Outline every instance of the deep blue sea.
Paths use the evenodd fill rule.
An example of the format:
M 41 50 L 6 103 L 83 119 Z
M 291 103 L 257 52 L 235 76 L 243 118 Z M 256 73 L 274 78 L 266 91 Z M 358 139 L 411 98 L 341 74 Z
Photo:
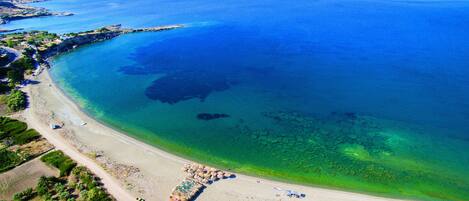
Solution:
M 185 0 L 181 1 L 149 0 L 78 0 L 53 0 L 33 5 L 75 13 L 72 17 L 46 17 L 15 21 L 1 27 L 7 29 L 46 30 L 59 33 L 82 31 L 113 24 L 121 24 L 125 27 L 144 27 L 172 24 L 185 24 L 185 28 L 166 32 L 130 34 L 105 42 L 93 44 L 55 58 L 51 72 L 55 81 L 91 115 L 148 143 L 190 158 L 241 172 L 311 185 L 323 185 L 386 195 L 431 200 L 466 200 L 469 195 L 469 54 L 469 1 L 383 1 L 350 1 L 342 0 L 320 1 L 280 1 L 276 0 L 246 1 Z

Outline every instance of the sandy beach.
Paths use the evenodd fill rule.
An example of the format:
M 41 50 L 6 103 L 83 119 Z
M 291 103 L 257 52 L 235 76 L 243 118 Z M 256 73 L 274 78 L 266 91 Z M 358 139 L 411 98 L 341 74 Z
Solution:
M 133 200 L 137 197 L 144 197 L 147 201 L 158 200 L 167 200 L 173 187 L 183 180 L 185 174 L 181 169 L 184 164 L 192 162 L 163 151 L 131 138 L 120 132 L 108 127 L 89 117 L 73 102 L 58 89 L 51 80 L 48 72 L 45 70 L 34 78 L 39 83 L 26 86 L 23 90 L 29 94 L 30 107 L 24 111 L 19 118 L 26 121 L 31 127 L 36 129 L 54 145 L 79 163 L 84 165 L 101 178 L 108 191 L 119 200 Z M 277 189 L 285 189 L 294 190 L 306 194 L 306 198 L 300 200 L 323 201 L 375 201 L 396 200 L 356 193 L 290 184 L 237 174 L 235 179 L 222 180 L 208 186 L 196 200 L 201 201 L 225 200 L 230 201 L 253 200 L 297 200 L 293 198 L 288 198 Z M 61 129 L 53 130 L 49 127 L 51 123 L 64 125 Z

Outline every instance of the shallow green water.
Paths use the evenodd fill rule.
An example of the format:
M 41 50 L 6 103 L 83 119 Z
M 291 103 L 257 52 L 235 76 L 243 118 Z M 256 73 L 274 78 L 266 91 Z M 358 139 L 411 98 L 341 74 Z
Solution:
M 192 14 L 169 11 L 163 21 L 172 23 L 191 22 L 188 28 L 166 32 L 126 35 L 107 42 L 94 44 L 56 58 L 51 72 L 55 81 L 92 116 L 145 142 L 192 159 L 244 173 L 305 184 L 324 186 L 387 196 L 431 200 L 466 200 L 469 196 L 469 116 L 468 25 L 464 20 L 469 14 L 466 2 L 348 2 L 344 1 L 318 2 L 301 1 L 294 5 L 275 1 L 219 3 L 208 1 L 212 7 L 193 6 L 201 2 L 188 1 L 184 4 L 160 3 L 169 7 L 183 9 Z M 113 21 L 120 18 L 134 26 L 141 25 L 129 23 L 139 16 L 155 12 L 150 1 L 138 1 L 114 10 L 108 9 Z M 198 114 L 226 114 L 230 117 L 207 120 L 199 119 Z M 129 18 L 118 15 L 128 9 Z M 71 19 L 75 29 L 80 23 Z M 94 21 L 91 17 L 82 20 Z

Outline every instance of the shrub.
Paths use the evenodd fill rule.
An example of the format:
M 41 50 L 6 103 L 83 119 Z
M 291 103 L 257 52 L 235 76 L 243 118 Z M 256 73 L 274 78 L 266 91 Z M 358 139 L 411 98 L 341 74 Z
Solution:
M 60 193 L 65 191 L 66 190 L 65 185 L 64 185 L 61 183 L 56 183 L 54 187 L 55 192 Z
M 23 92 L 19 90 L 12 90 L 12 92 L 7 97 L 7 107 L 8 107 L 10 111 L 18 111 L 26 108 L 27 102 L 27 98 L 24 92 Z
M 20 82 L 24 80 L 24 70 L 16 69 L 12 69 L 7 71 L 7 77 L 11 85 L 19 84 Z
M 10 64 L 10 67 L 15 69 L 24 70 L 22 71 L 29 69 L 34 69 L 35 67 L 34 61 L 30 56 L 24 56 L 14 62 Z M 26 55 L 30 54 L 30 52 L 28 51 L 25 52 Z
M 38 194 L 38 195 L 42 196 L 48 193 L 49 186 L 49 182 L 47 177 L 43 176 L 41 176 L 36 186 L 36 190 Z
M 71 171 L 76 165 L 76 164 L 72 159 L 67 156 L 61 151 L 53 151 L 41 157 L 41 161 L 42 161 L 59 169 L 60 173 L 60 176 L 64 176 L 69 175 Z
M 59 193 L 60 200 L 69 200 L 67 199 L 71 197 L 71 196 L 69 192 L 67 191 L 63 191 Z
M 2 78 L 2 79 L 6 77 L 7 76 L 7 72 L 12 69 L 4 67 L 2 68 L 0 68 L 0 78 Z
M 13 48 L 19 43 L 11 40 L 6 40 L 6 45 L 11 48 Z
M 40 138 L 40 134 L 35 130 L 34 129 L 30 129 L 15 135 L 13 135 L 13 143 L 16 144 L 21 144 L 19 145 L 25 144 L 34 140 Z
M 0 94 L 3 94 L 9 92 L 11 90 L 10 86 L 7 85 L 9 84 L 4 83 L 0 83 Z
M 87 192 L 86 196 L 87 200 L 92 201 L 110 201 L 112 200 L 105 191 L 98 187 L 94 187 Z
M 57 178 L 53 177 L 49 177 L 41 176 L 36 186 L 36 193 L 44 198 L 46 198 L 51 195 L 49 191 L 50 189 L 55 188 L 57 184 L 59 184 L 63 183 L 63 181 Z
M 0 149 L 0 173 L 8 170 L 14 167 L 21 162 L 21 158 L 15 153 L 6 149 Z
M 17 193 L 13 196 L 13 200 L 16 201 L 28 201 L 35 197 L 35 194 L 32 188 L 29 188 L 21 192 Z

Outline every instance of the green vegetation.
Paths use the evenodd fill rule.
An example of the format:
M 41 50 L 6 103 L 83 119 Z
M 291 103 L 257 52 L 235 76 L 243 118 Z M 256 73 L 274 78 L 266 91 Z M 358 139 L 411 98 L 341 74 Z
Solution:
M 7 74 L 8 81 L 9 79 L 10 86 L 13 86 L 20 83 L 20 82 L 24 80 L 24 71 L 16 69 L 10 69 L 12 70 L 8 70 L 6 76 Z
M 25 56 L 21 58 L 10 64 L 10 67 L 14 69 L 19 69 L 24 71 L 25 70 L 30 69 L 34 69 L 35 67 L 34 63 L 35 64 L 33 59 L 31 58 L 32 53 L 30 51 L 32 50 L 25 49 Z M 31 55 L 29 55 L 30 53 Z
M 36 194 L 33 190 L 32 188 L 29 188 L 21 192 L 15 194 L 13 198 L 13 201 L 28 201 L 35 197 L 36 195 Z
M 65 176 L 70 174 L 71 170 L 76 166 L 76 164 L 72 159 L 67 156 L 61 151 L 53 151 L 41 157 L 41 161 L 42 161 L 59 169 L 60 173 L 61 176 Z
M 102 33 L 111 31 L 105 27 L 98 29 L 97 31 Z
M 32 71 L 35 67 L 35 63 L 31 56 L 26 54 L 32 54 L 27 50 L 24 51 L 25 56 L 10 64 L 10 65 L 6 73 L 6 75 L 9 80 L 10 85 L 13 86 L 20 83 L 20 82 L 24 80 L 24 76 L 25 72 Z
M 81 166 L 80 167 L 76 167 L 72 172 L 73 176 L 77 178 L 78 181 L 76 186 L 81 192 L 80 194 L 83 199 L 93 201 L 103 201 L 112 200 L 109 196 L 99 185 L 97 181 L 97 178 L 88 171 L 85 167 Z
M 10 95 L 7 96 L 7 100 L 6 104 L 10 111 L 14 112 L 25 109 L 27 105 L 27 98 L 24 92 L 23 92 L 19 90 L 12 90 L 10 94 Z
M 18 46 L 19 42 L 11 40 L 7 40 L 5 41 L 6 45 L 7 46 L 11 48 L 14 48 L 17 44 Z
M 13 119 L 6 117 L 0 117 L 0 172 L 6 171 L 28 160 L 32 156 L 28 153 L 21 152 L 21 149 L 14 149 L 14 151 L 9 150 L 8 148 L 13 145 L 22 145 L 30 142 L 39 138 L 40 138 L 40 134 L 33 129 L 27 129 L 27 124 L 23 122 Z
M 27 124 L 23 122 L 13 119 L 6 117 L 0 117 L 0 140 L 1 140 L 5 138 L 13 136 L 23 132 L 27 129 Z
M 68 190 L 65 185 L 67 181 L 63 179 L 54 177 L 44 177 L 44 176 L 39 179 L 39 181 L 36 186 L 36 191 L 38 196 L 39 196 L 45 200 L 60 200 L 58 199 L 63 200 L 73 199 L 68 192 Z M 56 199 L 53 199 L 54 196 Z
M 16 144 L 22 145 L 37 139 L 40 138 L 40 134 L 35 130 L 33 129 L 29 129 L 24 132 L 14 135 L 13 136 L 13 143 Z
M 113 199 L 100 185 L 97 178 L 88 170 L 84 166 L 79 166 L 74 168 L 71 172 L 72 174 L 66 177 L 59 178 L 53 177 L 41 177 L 38 182 L 36 186 L 36 191 L 38 196 L 45 200 L 65 200 L 94 201 L 112 201 Z
M 11 89 L 9 85 L 5 83 L 1 82 L 0 83 L 0 94 L 4 94 L 10 91 Z
M 13 168 L 21 163 L 22 161 L 21 157 L 16 153 L 8 150 L 6 148 L 2 148 L 1 150 L 0 148 L 0 173 L 8 170 Z

